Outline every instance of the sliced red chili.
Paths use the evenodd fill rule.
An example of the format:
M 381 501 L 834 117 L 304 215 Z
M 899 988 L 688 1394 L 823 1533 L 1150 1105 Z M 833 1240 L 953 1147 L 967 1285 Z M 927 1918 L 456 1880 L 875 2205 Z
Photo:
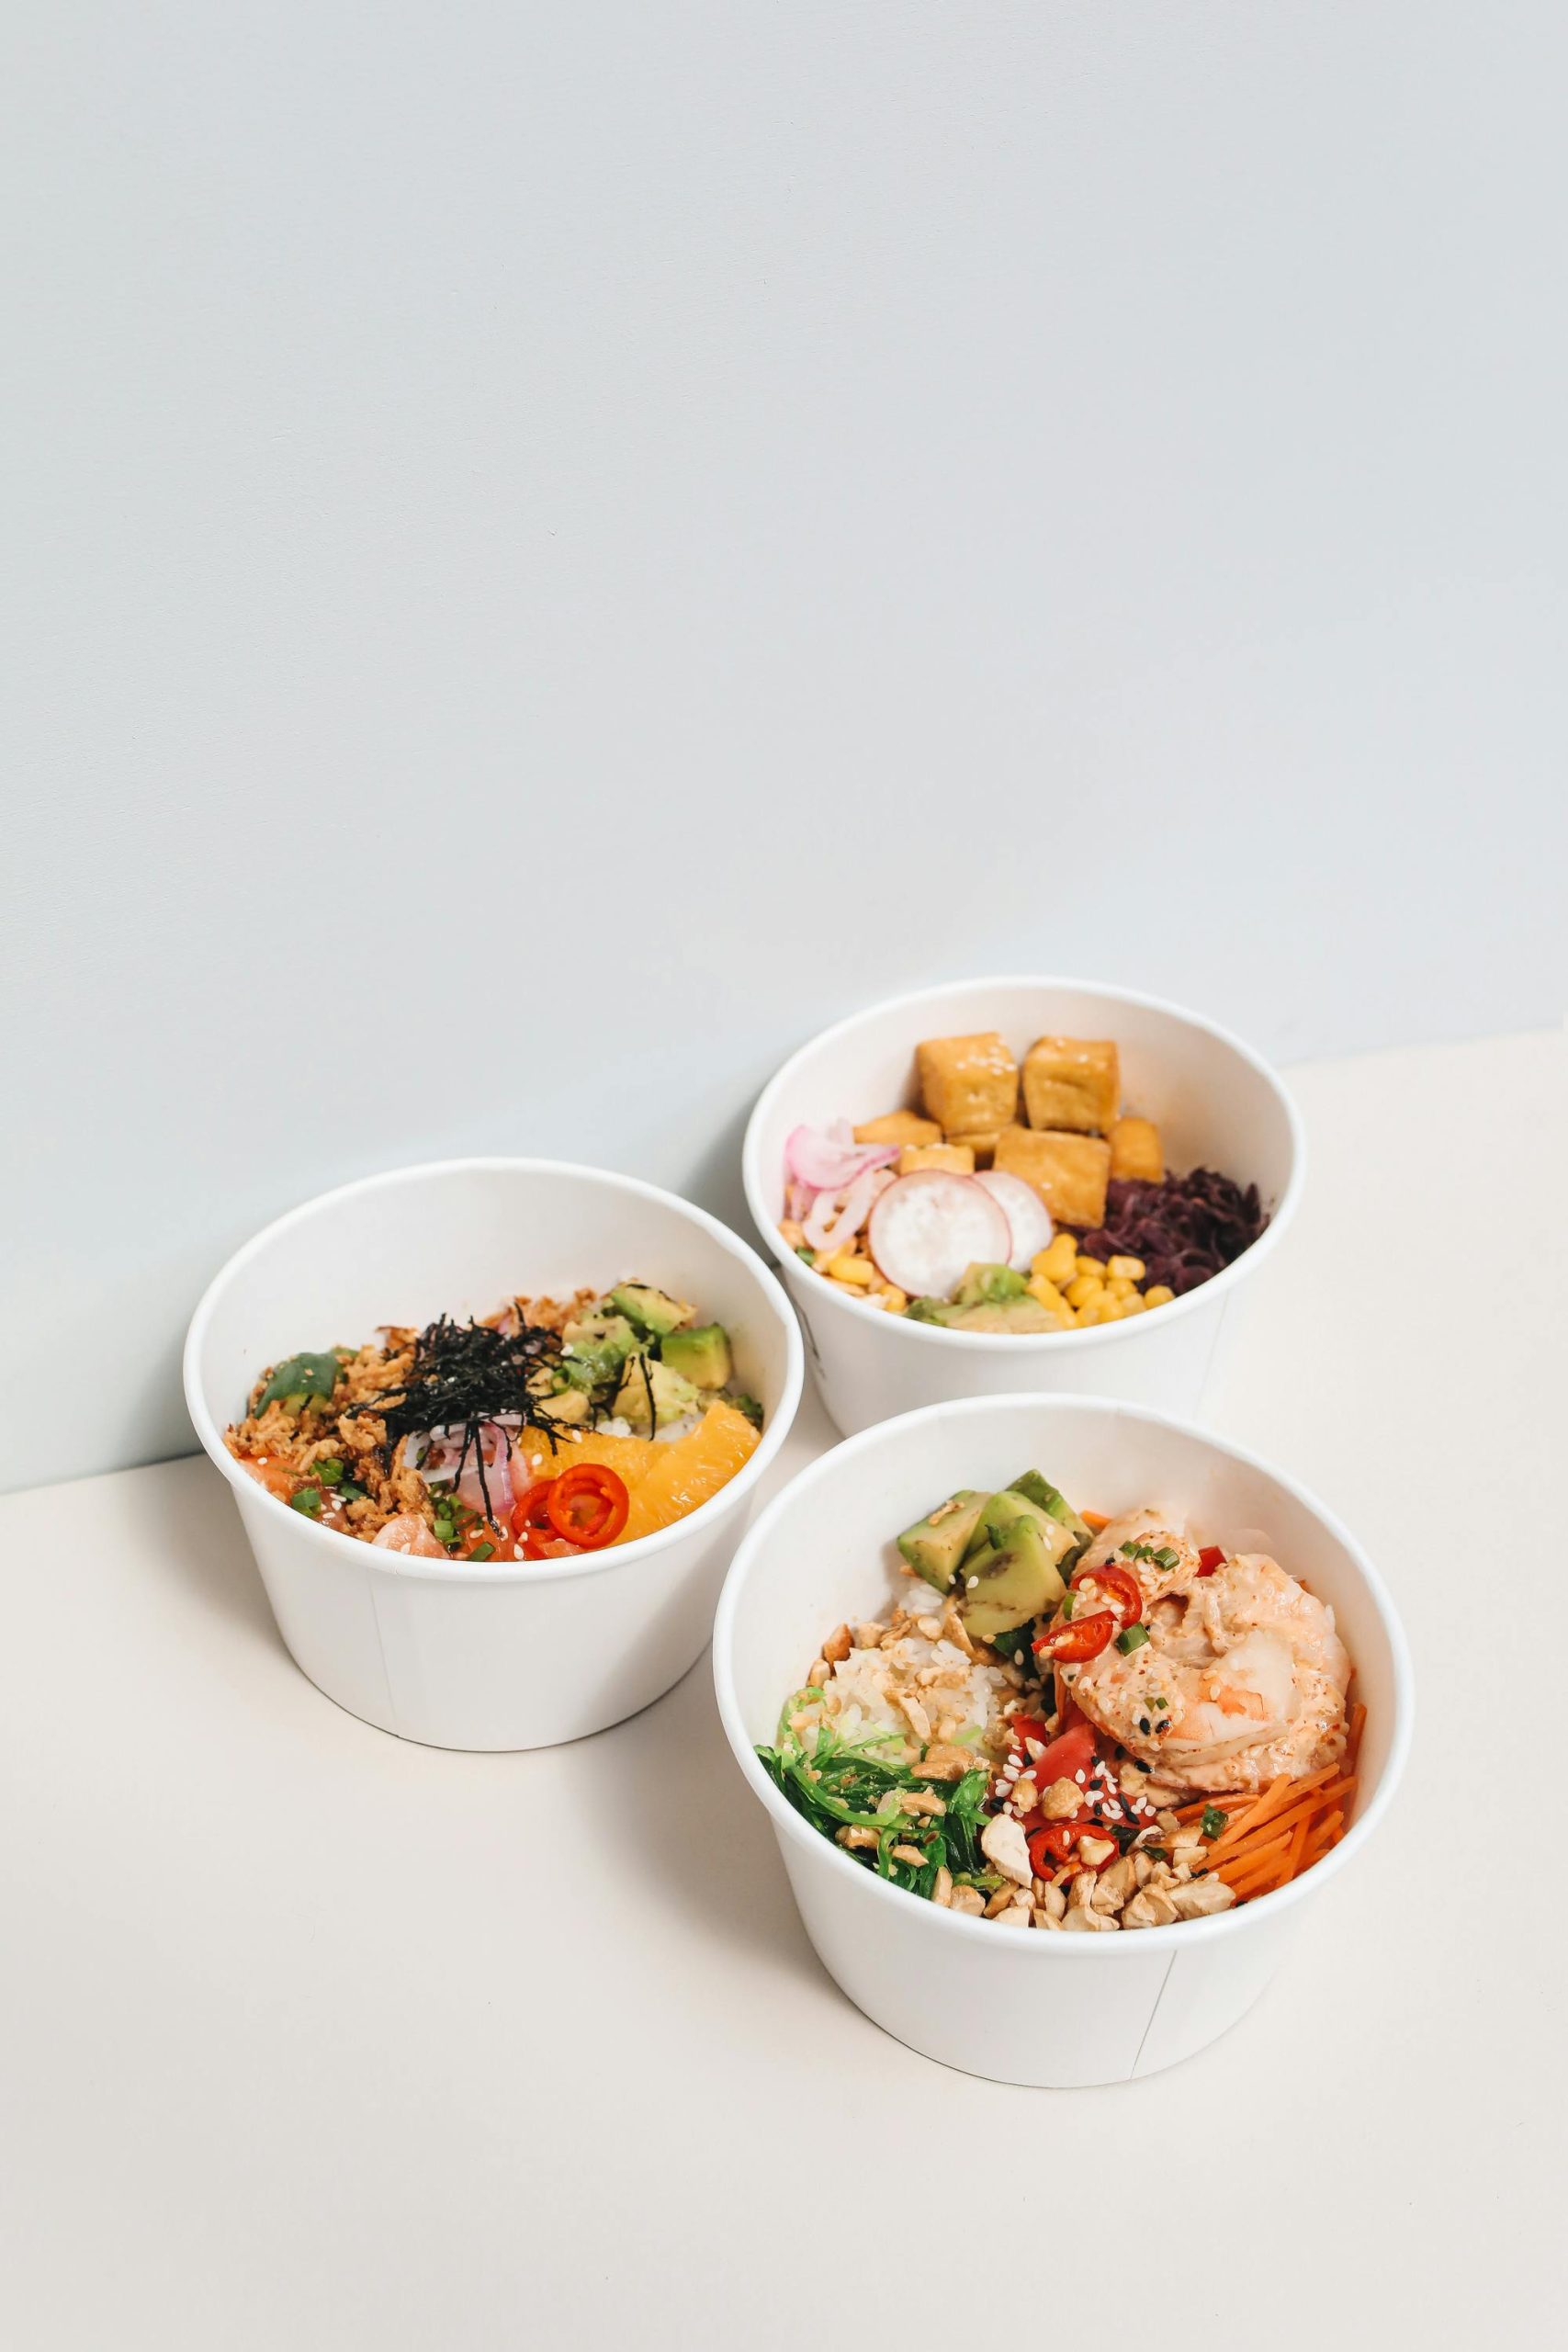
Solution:
M 1100 1566 L 1081 1571 L 1072 1578 L 1070 1588 L 1075 1593 L 1087 1584 L 1093 1583 L 1111 1604 L 1119 1619 L 1118 1630 L 1123 1630 L 1141 1620 L 1143 1610 L 1143 1592 L 1137 1578 L 1132 1570 L 1116 1563 L 1108 1563 Z
M 1032 1865 L 1036 1875 L 1044 1878 L 1070 1860 L 1075 1847 L 1079 1825 L 1074 1819 L 1042 1824 L 1027 1833 L 1026 1841 Z
M 599 1549 L 612 1543 L 626 1524 L 630 1502 L 629 1488 L 615 1472 L 599 1464 L 578 1464 L 557 1477 L 546 1498 L 545 1508 L 551 1529 L 560 1538 L 584 1549 Z
M 1208 1546 L 1200 1551 L 1198 1575 L 1204 1577 L 1212 1576 L 1218 1567 L 1225 1564 L 1226 1556 L 1222 1548 L 1215 1546 Z
M 1077 1664 L 1099 1656 L 1110 1643 L 1116 1627 L 1116 1616 L 1110 1611 L 1094 1612 L 1057 1624 L 1032 1645 L 1035 1658 L 1051 1663 Z

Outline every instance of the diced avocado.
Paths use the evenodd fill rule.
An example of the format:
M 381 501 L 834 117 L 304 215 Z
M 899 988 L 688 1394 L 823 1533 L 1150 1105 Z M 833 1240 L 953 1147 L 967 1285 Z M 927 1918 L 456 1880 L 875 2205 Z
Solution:
M 1011 1491 L 1027 1496 L 1073 1532 L 1075 1549 L 1085 1549 L 1093 1540 L 1091 1530 L 1058 1490 L 1037 1471 L 1031 1469 L 1012 1483 Z
M 279 1364 L 271 1374 L 254 1408 L 258 1413 L 271 1402 L 293 1398 L 327 1397 L 333 1394 L 341 1374 L 341 1364 L 334 1352 L 302 1352 Z
M 702 1400 L 696 1386 L 672 1367 L 644 1352 L 628 1359 L 614 1406 L 614 1414 L 626 1420 L 635 1433 L 644 1436 L 701 1409 Z
M 918 1296 L 910 1304 L 906 1311 L 908 1319 L 941 1325 L 952 1325 L 958 1317 L 960 1311 L 955 1305 L 934 1296 Z
M 729 1381 L 733 1371 L 733 1361 L 728 1335 L 723 1327 L 716 1323 L 694 1329 L 672 1331 L 660 1341 L 660 1353 L 661 1361 L 702 1389 L 720 1389 Z
M 939 1591 L 948 1590 L 988 1498 L 984 1492 L 965 1489 L 956 1492 L 897 1537 L 897 1547 L 908 1565 Z
M 1024 1297 L 1028 1292 L 1026 1277 L 1004 1263 L 976 1261 L 967 1266 L 953 1295 L 954 1302 L 961 1307 L 1003 1305 Z
M 971 1638 L 986 1640 L 1026 1623 L 1055 1604 L 1064 1588 L 1037 1521 L 1025 1516 L 1008 1527 L 1004 1543 L 988 1546 L 964 1564 L 958 1611 Z
M 738 1392 L 730 1395 L 726 1401 L 759 1430 L 764 1426 L 764 1409 L 760 1400 L 749 1394 Z
M 691 1320 L 692 1307 L 652 1285 L 629 1281 L 610 1291 L 609 1305 L 642 1329 L 660 1338 Z
M 990 1496 L 982 1512 L 978 1529 L 989 1544 L 999 1548 L 1008 1541 L 1013 1528 L 1024 1519 L 1036 1524 L 1054 1566 L 1058 1569 L 1078 1548 L 1072 1532 L 1031 1497 L 1015 1489 L 1003 1489 Z M 1058 1576 L 1057 1600 L 1065 1586 Z
M 597 1312 L 570 1320 L 564 1328 L 561 1369 L 570 1385 L 591 1390 L 602 1386 L 615 1376 L 638 1344 L 637 1334 L 626 1317 Z
M 957 1307 L 941 1319 L 953 1329 L 1025 1334 L 1055 1330 L 1062 1328 L 1060 1317 L 1030 1295 L 997 1303 Z

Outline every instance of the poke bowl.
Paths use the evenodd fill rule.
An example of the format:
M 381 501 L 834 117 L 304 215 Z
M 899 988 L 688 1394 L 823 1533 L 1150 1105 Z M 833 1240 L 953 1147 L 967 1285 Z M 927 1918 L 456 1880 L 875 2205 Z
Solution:
M 837 1445 L 773 1498 L 737 1553 L 718 1604 L 712 1657 L 720 1715 L 738 1764 L 770 1821 L 807 1933 L 830 1976 L 868 2018 L 919 2052 L 965 2072 L 1025 2086 L 1068 2087 L 1142 2077 L 1192 2055 L 1238 2020 L 1272 1977 L 1306 1908 L 1367 1843 L 1393 1800 L 1409 1745 L 1414 1694 L 1404 1634 L 1381 1579 L 1351 1536 L 1312 1497 L 1247 1453 L 1153 1411 L 1109 1399 L 1016 1396 L 957 1400 L 899 1418 Z
M 781 1287 L 751 1250 L 701 1209 L 619 1174 L 545 1160 L 488 1159 L 412 1167 L 351 1183 L 307 1203 L 256 1234 L 215 1277 L 192 1317 L 183 1359 L 187 1406 L 201 1445 L 231 1487 L 284 1643 L 308 1678 L 346 1710 L 382 1729 L 429 1745 L 468 1749 L 521 1749 L 584 1736 L 638 1711 L 679 1680 L 705 1645 L 722 1574 L 795 1413 L 804 1372 L 798 1327 Z
M 963 982 L 893 1000 L 829 1028 L 785 1062 L 758 1100 L 746 1131 L 742 1170 L 750 1212 L 802 1317 L 816 1381 L 829 1416 L 845 1434 L 928 1404 L 982 1392 L 1100 1393 L 1185 1414 L 1196 1411 L 1222 1328 L 1237 1295 L 1284 1238 L 1300 1200 L 1305 1159 L 1301 1124 L 1281 1082 L 1247 1046 L 1197 1015 L 1134 992 L 1067 980 L 1021 978 Z

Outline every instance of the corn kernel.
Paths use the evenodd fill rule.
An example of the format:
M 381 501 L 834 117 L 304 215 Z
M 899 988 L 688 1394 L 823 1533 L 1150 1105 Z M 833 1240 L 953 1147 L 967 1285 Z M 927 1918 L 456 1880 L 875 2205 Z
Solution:
M 1106 1283 L 1106 1287 L 1111 1296 L 1123 1302 L 1134 1293 L 1135 1287 L 1133 1282 L 1124 1277 L 1113 1276 Z
M 1147 1300 L 1134 1287 L 1122 1304 L 1123 1316 L 1130 1316 L 1146 1311 Z
M 831 1278 L 859 1288 L 870 1288 L 876 1281 L 876 1270 L 869 1259 L 847 1254 L 840 1250 L 829 1263 L 818 1269 Z
M 1144 1301 L 1145 1307 L 1155 1307 L 1170 1302 L 1175 1295 L 1172 1289 L 1166 1285 L 1160 1284 L 1152 1287 L 1144 1293 Z
M 1064 1230 L 1055 1235 L 1046 1250 L 1035 1258 L 1032 1266 L 1032 1272 L 1059 1285 L 1068 1282 L 1077 1271 L 1077 1246 L 1071 1232 Z
M 1076 1272 L 1080 1275 L 1090 1274 L 1102 1280 L 1106 1272 L 1106 1262 L 1079 1251 L 1075 1258 Z
M 889 1285 L 883 1289 L 880 1295 L 882 1303 L 886 1311 L 894 1313 L 904 1313 L 908 1304 L 908 1295 L 902 1290 L 895 1286 Z
M 1067 1318 L 1071 1311 L 1067 1301 L 1054 1282 L 1036 1272 L 1027 1285 L 1029 1293 L 1040 1305 L 1053 1313 Z
M 1103 1295 L 1104 1285 L 1097 1271 L 1094 1274 L 1081 1272 L 1068 1284 L 1065 1295 L 1069 1305 L 1076 1308 L 1081 1308 L 1091 1300 Z
M 1146 1270 L 1145 1261 L 1134 1256 L 1119 1255 L 1111 1258 L 1106 1268 L 1108 1278 L 1122 1278 L 1136 1283 L 1144 1279 Z

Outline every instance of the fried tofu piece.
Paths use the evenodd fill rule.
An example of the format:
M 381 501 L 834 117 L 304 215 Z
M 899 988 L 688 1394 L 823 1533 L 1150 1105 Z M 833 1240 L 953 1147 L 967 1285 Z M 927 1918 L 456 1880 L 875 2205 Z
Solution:
M 936 1169 L 968 1174 L 973 1173 L 976 1166 L 975 1151 L 968 1145 L 938 1142 L 928 1144 L 913 1144 L 903 1147 L 897 1165 L 898 1174 L 903 1175 L 923 1169 Z
M 1136 1117 L 1119 1118 L 1110 1130 L 1111 1174 L 1113 1179 L 1161 1182 L 1165 1174 L 1165 1162 L 1159 1130 L 1154 1122 Z
M 1104 1139 L 1068 1130 L 1042 1130 L 1015 1126 L 1004 1131 L 997 1146 L 995 1165 L 998 1170 L 1021 1177 L 1039 1193 L 1054 1220 L 1086 1231 L 1103 1223 L 1111 1161 L 1111 1147 Z
M 1064 1129 L 1087 1133 L 1105 1132 L 1115 1121 L 1120 1106 L 1121 1085 L 1118 1049 L 1114 1040 L 1088 1040 L 1045 1035 L 1032 1045 L 1022 1065 L 1023 1101 L 1028 1125 L 1036 1129 Z
M 938 1144 L 942 1139 L 942 1128 L 936 1121 L 908 1110 L 898 1110 L 853 1126 L 853 1136 L 857 1144 L 878 1146 Z
M 988 1131 L 967 1134 L 962 1139 L 973 1155 L 976 1168 L 988 1168 L 993 1164 L 997 1144 L 1003 1130 L 997 1129 Z
M 926 1113 L 939 1123 L 947 1141 L 967 1141 L 972 1135 L 991 1133 L 1014 1122 L 1017 1111 L 1019 1072 L 1016 1059 L 998 1032 L 921 1041 L 917 1047 L 917 1067 L 921 1100 Z

